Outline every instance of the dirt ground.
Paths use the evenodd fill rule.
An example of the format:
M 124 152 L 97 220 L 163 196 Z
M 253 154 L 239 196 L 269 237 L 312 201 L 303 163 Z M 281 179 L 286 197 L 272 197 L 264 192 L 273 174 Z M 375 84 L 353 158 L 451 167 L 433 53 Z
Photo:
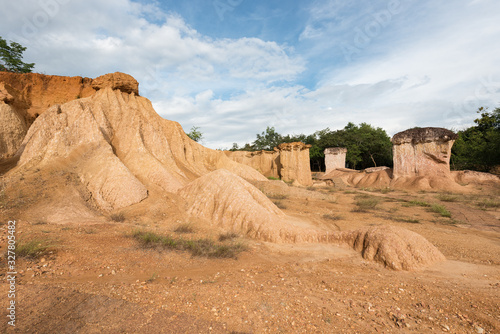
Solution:
M 377 263 L 364 260 L 361 255 L 350 248 L 327 244 L 271 244 L 238 236 L 235 241 L 242 243 L 248 248 L 236 257 L 223 259 L 193 256 L 186 251 L 145 248 L 131 235 L 138 230 L 187 239 L 216 238 L 221 232 L 203 225 L 197 220 L 189 221 L 190 233 L 173 232 L 179 222 L 175 215 L 124 211 L 122 219 L 86 216 L 55 223 L 28 210 L 55 190 L 46 184 L 37 184 L 35 189 L 23 189 L 2 195 L 0 252 L 4 255 L 7 249 L 8 220 L 16 220 L 16 236 L 19 241 L 37 240 L 51 247 L 39 258 L 16 258 L 16 328 L 7 324 L 8 301 L 7 262 L 3 255 L 0 270 L 1 332 L 34 333 L 443 333 L 500 333 L 500 190 L 485 188 L 474 194 L 413 193 L 387 190 L 325 187 L 302 189 L 290 187 L 289 194 L 268 195 L 286 214 L 308 220 L 314 225 L 340 231 L 375 225 L 392 225 L 406 228 L 424 236 L 446 256 L 446 261 L 420 271 L 411 272 L 390 270 Z M 451 217 L 430 211 L 432 203 L 442 205 L 451 213 Z M 362 207 L 359 203 L 364 200 L 374 207 Z

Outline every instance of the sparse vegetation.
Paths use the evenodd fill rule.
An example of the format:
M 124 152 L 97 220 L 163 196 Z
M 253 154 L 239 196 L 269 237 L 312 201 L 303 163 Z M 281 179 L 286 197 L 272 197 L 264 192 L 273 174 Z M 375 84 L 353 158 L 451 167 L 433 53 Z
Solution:
M 115 222 L 124 222 L 126 220 L 125 216 L 123 212 L 119 212 L 121 213 L 115 213 L 110 215 L 110 219 Z
M 32 259 L 36 259 L 47 254 L 49 252 L 50 244 L 47 240 L 38 239 L 34 239 L 26 242 L 19 241 L 16 246 L 16 256 L 21 257 Z
M 158 278 L 158 274 L 155 272 L 150 276 L 152 277 L 148 278 L 147 282 L 150 283 L 151 283 Z
M 453 195 L 449 194 L 439 194 L 439 195 L 435 197 L 441 201 L 446 202 L 454 202 L 458 201 L 458 196 Z
M 357 200 L 355 204 L 356 204 L 357 208 L 355 208 L 351 211 L 356 212 L 365 212 L 369 210 L 375 209 L 378 204 L 379 204 L 380 200 L 380 199 L 372 197 L 367 197 L 369 198 L 361 198 Z
M 324 219 L 333 220 L 340 220 L 344 219 L 344 217 L 339 215 L 329 214 L 324 214 L 323 217 Z
M 438 204 L 433 204 L 430 208 L 429 210 L 432 212 L 437 213 L 444 217 L 451 217 L 451 213 L 443 206 Z
M 239 235 L 233 232 L 229 232 L 221 234 L 220 233 L 218 240 L 221 242 L 223 242 L 227 240 L 231 240 L 239 237 Z
M 246 250 L 246 248 L 242 243 L 226 244 L 219 244 L 209 239 L 205 239 L 189 240 L 181 238 L 173 238 L 170 236 L 162 236 L 152 232 L 136 231 L 131 235 L 141 243 L 143 247 L 150 248 L 159 248 L 175 250 L 188 251 L 194 256 L 200 256 L 212 258 L 236 258 L 238 254 Z
M 485 209 L 491 209 L 500 208 L 500 201 L 488 199 L 483 199 L 479 201 L 474 204 L 481 209 L 487 210 Z
M 432 206 L 428 203 L 424 201 L 417 200 L 413 200 L 406 203 L 402 205 L 406 207 L 413 206 L 429 207 Z
M 279 180 L 281 179 L 271 176 L 267 177 L 269 180 Z
M 420 220 L 412 218 L 402 217 L 396 217 L 388 215 L 384 215 L 380 216 L 376 216 L 387 220 L 395 221 L 396 222 L 400 222 L 416 224 L 420 223 Z
M 272 202 L 280 209 L 285 209 L 288 207 L 280 201 L 277 200 Z
M 190 233 L 194 233 L 195 231 L 194 227 L 189 223 L 183 223 L 179 225 L 174 229 L 174 232 L 179 233 L 186 233 L 184 234 Z
M 278 200 L 287 199 L 289 195 L 283 194 L 269 193 L 271 194 L 267 194 L 268 198 Z

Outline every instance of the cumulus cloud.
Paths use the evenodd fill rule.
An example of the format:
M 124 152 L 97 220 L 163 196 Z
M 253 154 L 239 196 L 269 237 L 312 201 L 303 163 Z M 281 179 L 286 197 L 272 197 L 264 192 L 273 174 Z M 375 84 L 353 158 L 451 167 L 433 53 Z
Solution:
M 439 126 L 457 128 L 470 124 L 475 116 L 474 110 L 481 105 L 496 107 L 500 101 L 500 71 L 497 65 L 500 31 L 496 13 L 500 12 L 500 2 L 493 0 L 472 1 L 458 0 L 454 2 L 402 0 L 348 2 L 339 0 L 304 2 L 302 14 L 308 17 L 288 29 L 299 33 L 285 44 L 252 36 L 229 38 L 212 37 L 197 30 L 179 13 L 161 7 L 157 1 L 99 0 L 19 0 L 3 3 L 5 15 L 0 22 L 0 35 L 29 47 L 24 59 L 37 64 L 35 70 L 49 74 L 95 76 L 118 70 L 133 75 L 140 83 L 141 94 L 151 99 L 156 109 L 163 117 L 178 121 L 186 128 L 200 126 L 205 138 L 204 144 L 213 148 L 230 147 L 233 142 L 241 144 L 251 141 L 268 126 L 275 126 L 280 133 L 310 133 L 328 127 L 332 129 L 341 128 L 349 121 L 356 123 L 366 122 L 385 129 L 391 134 L 415 126 Z M 240 7 L 229 14 L 237 16 Z M 262 24 L 267 26 L 266 18 L 262 16 Z

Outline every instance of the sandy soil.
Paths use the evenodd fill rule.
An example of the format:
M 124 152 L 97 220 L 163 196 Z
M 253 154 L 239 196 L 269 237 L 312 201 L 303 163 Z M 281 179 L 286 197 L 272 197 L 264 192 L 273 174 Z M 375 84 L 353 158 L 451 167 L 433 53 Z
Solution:
M 474 195 L 455 194 L 390 192 L 372 190 L 323 188 L 298 189 L 290 187 L 290 193 L 272 198 L 286 214 L 306 219 L 315 225 L 338 230 L 349 230 L 371 225 L 392 225 L 406 228 L 424 236 L 446 256 L 447 261 L 416 272 L 393 271 L 373 262 L 364 261 L 360 254 L 348 248 L 325 244 L 274 244 L 238 237 L 248 248 L 235 259 L 195 257 L 186 252 L 144 248 L 131 234 L 137 230 L 152 231 L 158 234 L 190 239 L 205 237 L 216 239 L 220 231 L 209 229 L 196 220 L 191 221 L 192 233 L 172 232 L 179 223 L 175 215 L 154 214 L 148 215 L 132 211 L 125 212 L 125 221 L 119 222 L 95 215 L 56 223 L 42 217 L 64 215 L 64 205 L 53 205 L 55 212 L 27 213 L 26 208 L 35 208 L 40 199 L 57 190 L 46 185 L 33 183 L 34 189 L 21 189 L 8 195 L 2 194 L 0 251 L 4 254 L 7 246 L 7 221 L 15 219 L 17 238 L 22 241 L 35 239 L 51 244 L 49 252 L 36 259 L 16 258 L 16 332 L 21 333 L 443 333 L 500 333 L 500 219 L 498 189 L 485 189 Z M 3 256 L 0 269 L 1 332 L 14 332 L 6 321 L 9 284 L 6 280 L 7 264 Z M 423 203 L 444 205 L 451 213 L 451 219 L 430 211 Z M 378 205 L 363 212 L 356 203 L 360 199 L 376 199 Z

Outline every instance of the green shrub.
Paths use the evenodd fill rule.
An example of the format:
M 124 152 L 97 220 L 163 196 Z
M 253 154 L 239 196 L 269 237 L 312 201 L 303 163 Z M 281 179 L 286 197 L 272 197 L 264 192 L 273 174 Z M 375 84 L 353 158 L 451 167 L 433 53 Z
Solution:
M 430 211 L 436 213 L 437 213 L 444 217 L 451 217 L 451 213 L 443 206 L 438 204 L 434 204 L 430 207 Z
M 156 247 L 173 250 L 189 251 L 194 256 L 202 256 L 212 258 L 236 258 L 238 254 L 246 250 L 246 246 L 240 243 L 226 244 L 219 244 L 209 239 L 204 239 L 190 240 L 179 238 L 175 239 L 170 236 L 162 236 L 152 232 L 136 231 L 131 235 L 141 243 L 143 247 L 151 248 Z
M 48 253 L 50 246 L 46 240 L 34 239 L 27 242 L 19 241 L 16 246 L 15 252 L 17 257 L 22 257 L 26 258 L 35 259 L 45 255 Z
M 368 210 L 375 209 L 378 204 L 379 204 L 380 200 L 381 199 L 375 198 L 366 198 L 364 199 L 358 199 L 355 204 L 356 204 L 357 208 L 354 209 L 353 212 L 365 212 Z

